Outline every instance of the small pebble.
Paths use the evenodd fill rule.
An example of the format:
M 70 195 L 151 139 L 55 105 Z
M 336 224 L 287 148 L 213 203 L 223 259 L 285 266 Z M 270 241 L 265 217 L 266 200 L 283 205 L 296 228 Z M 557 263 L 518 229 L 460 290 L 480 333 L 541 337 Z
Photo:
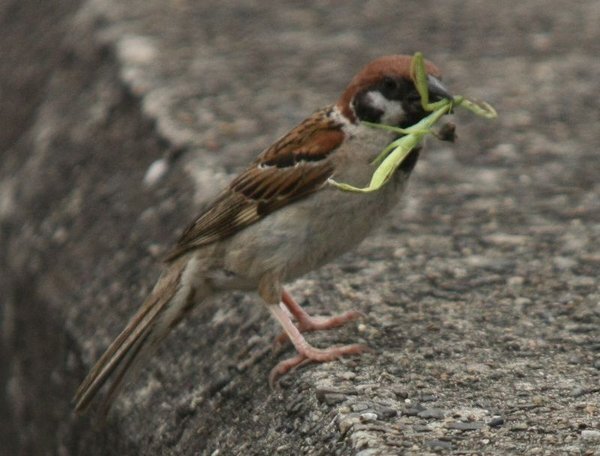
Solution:
M 346 400 L 347 398 L 345 395 L 337 393 L 327 393 L 329 394 L 324 394 L 320 399 L 320 400 L 328 405 L 334 405 L 342 402 Z
M 162 158 L 155 161 L 150 165 L 144 177 L 144 184 L 147 186 L 152 186 L 156 184 L 164 175 L 168 170 L 169 166 L 166 159 Z
M 576 387 L 571 391 L 571 395 L 574 397 L 579 397 L 584 395 L 588 393 L 588 390 L 584 388 L 580 387 Z
M 567 361 L 569 364 L 576 365 L 581 364 L 581 359 L 579 356 L 575 355 L 572 355 L 568 357 Z
M 362 422 L 370 422 L 375 421 L 378 419 L 378 415 L 375 413 L 371 412 L 367 412 L 360 415 L 360 418 Z
M 395 394 L 398 399 L 407 399 L 409 395 L 408 391 L 406 390 L 404 386 L 400 385 L 393 385 L 391 388 L 392 392 Z
M 598 430 L 583 430 L 581 433 L 581 438 L 584 440 L 589 441 L 600 442 L 600 431 Z
M 513 431 L 523 431 L 528 429 L 528 427 L 526 423 L 515 423 L 514 425 L 510 427 L 510 430 Z
M 425 444 L 430 447 L 433 448 L 449 449 L 449 450 L 453 449 L 453 446 L 451 442 L 447 441 L 439 440 L 435 439 L 433 440 L 429 440 L 425 441 Z
M 518 158 L 518 151 L 515 145 L 511 143 L 501 143 L 496 146 L 490 150 L 489 154 L 504 159 L 515 160 Z
M 375 411 L 380 418 L 381 419 L 391 418 L 397 416 L 399 412 L 395 409 L 391 407 L 385 406 L 381 406 L 376 408 Z
M 412 427 L 415 432 L 429 432 L 432 430 L 429 426 L 425 425 L 416 425 Z
M 140 65 L 147 65 L 156 59 L 157 49 L 153 40 L 145 36 L 133 35 L 124 35 L 117 43 L 117 51 L 120 57 L 129 64 Z
M 486 424 L 491 427 L 498 427 L 503 425 L 504 423 L 505 422 L 503 417 L 499 416 L 495 416 Z
M 347 399 L 349 395 L 355 394 L 354 390 L 348 389 L 322 388 L 321 387 L 316 390 L 315 394 L 318 401 L 327 403 L 328 405 L 332 405 L 343 401 Z
M 417 416 L 421 418 L 426 418 L 443 419 L 445 415 L 445 412 L 441 409 L 436 408 L 432 408 L 430 409 L 426 409 L 419 412 L 418 412 Z
M 405 416 L 416 416 L 425 409 L 425 408 L 418 404 L 413 405 L 415 406 L 408 407 L 402 410 L 402 414 Z
M 468 431 L 479 430 L 483 428 L 484 424 L 485 423 L 479 422 L 455 422 L 447 425 L 448 429 L 452 429 L 464 431 Z
M 338 427 L 342 435 L 346 434 L 346 432 L 354 425 L 361 421 L 358 417 L 354 416 L 349 416 L 341 419 L 338 424 Z
M 360 402 L 362 403 L 356 403 L 351 406 L 352 411 L 357 412 L 361 412 L 366 410 L 369 408 L 368 404 L 364 403 Z
M 507 279 L 507 285 L 510 287 L 518 287 L 522 286 L 524 282 L 524 278 L 519 276 L 514 276 Z

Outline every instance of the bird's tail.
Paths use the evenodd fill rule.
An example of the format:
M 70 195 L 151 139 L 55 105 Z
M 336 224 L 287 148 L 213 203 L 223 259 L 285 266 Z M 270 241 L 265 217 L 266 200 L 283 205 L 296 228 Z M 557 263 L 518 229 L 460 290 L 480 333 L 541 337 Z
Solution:
M 78 389 L 74 399 L 76 412 L 85 412 L 103 385 L 111 378 L 111 383 L 100 408 L 100 415 L 106 415 L 112 403 L 124 385 L 126 380 L 130 379 L 137 370 L 154 352 L 158 345 L 191 307 L 196 300 L 194 289 L 183 284 L 182 276 L 185 270 L 185 262 L 179 262 L 172 265 L 161 277 L 151 293 L 138 311 L 93 367 Z

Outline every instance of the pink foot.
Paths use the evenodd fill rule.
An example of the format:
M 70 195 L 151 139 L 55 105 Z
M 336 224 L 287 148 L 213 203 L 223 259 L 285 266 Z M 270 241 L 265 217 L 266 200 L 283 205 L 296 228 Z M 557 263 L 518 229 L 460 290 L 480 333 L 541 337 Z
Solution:
M 351 319 L 355 319 L 362 314 L 355 312 L 349 312 L 341 316 L 325 319 L 313 319 L 296 304 L 286 292 L 283 292 L 283 303 L 296 318 L 299 323 L 297 328 L 293 323 L 288 312 L 284 306 L 274 305 L 269 306 L 270 311 L 282 326 L 286 335 L 295 347 L 298 353 L 295 357 L 282 361 L 273 368 L 269 376 L 269 383 L 273 387 L 278 377 L 303 364 L 310 362 L 329 362 L 344 356 L 360 354 L 369 349 L 365 346 L 357 344 L 321 349 L 313 347 L 304 339 L 299 328 L 308 324 L 310 328 L 320 329 L 338 326 Z
M 269 384 L 273 389 L 279 377 L 296 368 L 311 362 L 325 362 L 332 361 L 344 356 L 358 355 L 370 350 L 368 347 L 358 344 L 347 345 L 325 349 L 318 349 L 307 344 L 298 355 L 280 362 L 271 371 L 269 377 Z
M 349 311 L 342 314 L 330 317 L 312 317 L 296 302 L 288 292 L 284 290 L 282 296 L 283 303 L 297 321 L 297 327 L 300 332 L 309 332 L 321 330 L 326 330 L 338 327 L 355 320 L 366 317 L 363 313 L 355 310 Z M 284 332 L 275 339 L 275 346 L 282 345 L 289 340 L 288 335 Z
M 298 329 L 303 332 L 332 329 L 343 325 L 348 322 L 356 320 L 365 317 L 365 315 L 358 311 L 353 310 L 343 313 L 343 314 L 330 317 L 310 317 L 303 319 L 298 322 Z

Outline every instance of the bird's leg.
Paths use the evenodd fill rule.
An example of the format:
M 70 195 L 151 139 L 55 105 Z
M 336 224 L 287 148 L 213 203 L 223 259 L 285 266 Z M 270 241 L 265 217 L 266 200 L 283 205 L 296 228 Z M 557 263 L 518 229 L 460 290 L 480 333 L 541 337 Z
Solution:
M 278 377 L 286 373 L 290 370 L 298 366 L 307 362 L 325 362 L 334 360 L 343 356 L 350 355 L 359 354 L 367 350 L 367 347 L 357 344 L 335 347 L 331 347 L 327 349 L 319 349 L 314 347 L 307 342 L 299 330 L 293 323 L 287 311 L 278 305 L 273 304 L 268 306 L 272 314 L 279 322 L 292 343 L 298 352 L 296 356 L 287 360 L 282 361 L 272 369 L 269 378 L 269 383 L 273 386 Z
M 282 293 L 282 303 L 290 312 L 297 321 L 297 327 L 300 332 L 307 332 L 321 330 L 327 330 L 341 326 L 347 323 L 364 317 L 363 313 L 354 310 L 343 313 L 343 314 L 330 317 L 312 317 L 299 305 L 287 291 L 283 288 Z M 280 345 L 287 341 L 288 335 L 284 331 L 275 341 L 276 345 Z
M 288 292 L 284 289 L 282 292 L 282 302 L 296 319 L 298 323 L 297 326 L 300 332 L 314 331 L 319 330 L 325 330 L 341 326 L 348 322 L 365 317 L 362 313 L 354 310 L 346 312 L 342 314 L 331 317 L 312 317 L 298 304 Z
M 298 352 L 295 357 L 281 362 L 272 369 L 269 378 L 269 382 L 272 387 L 279 376 L 302 364 L 309 362 L 324 362 L 331 361 L 343 356 L 361 353 L 369 349 L 363 345 L 357 344 L 321 349 L 311 346 L 302 335 L 300 331 L 293 323 L 290 317 L 290 313 L 296 313 L 297 318 L 302 313 L 301 319 L 306 322 L 312 321 L 310 317 L 299 307 L 283 289 L 281 285 L 281 272 L 273 271 L 263 275 L 259 282 L 258 290 L 260 295 L 267 304 L 270 311 L 281 325 L 285 333 Z

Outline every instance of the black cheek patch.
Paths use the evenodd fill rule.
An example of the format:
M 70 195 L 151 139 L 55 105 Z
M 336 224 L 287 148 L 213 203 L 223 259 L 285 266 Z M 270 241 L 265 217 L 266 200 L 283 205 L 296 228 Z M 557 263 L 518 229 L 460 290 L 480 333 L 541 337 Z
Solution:
M 354 110 L 356 115 L 359 120 L 364 121 L 376 123 L 380 122 L 383 112 L 382 110 L 375 107 L 371 103 L 370 98 L 367 91 L 364 91 L 356 96 L 353 104 Z

